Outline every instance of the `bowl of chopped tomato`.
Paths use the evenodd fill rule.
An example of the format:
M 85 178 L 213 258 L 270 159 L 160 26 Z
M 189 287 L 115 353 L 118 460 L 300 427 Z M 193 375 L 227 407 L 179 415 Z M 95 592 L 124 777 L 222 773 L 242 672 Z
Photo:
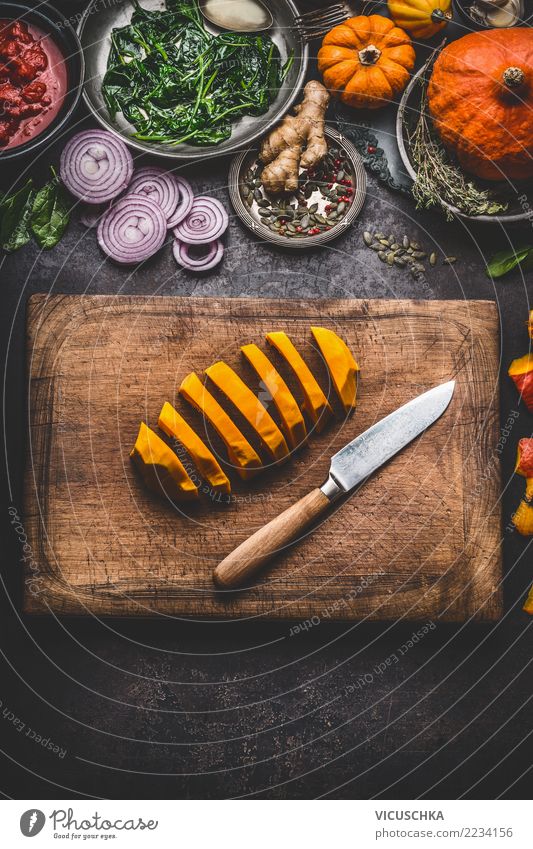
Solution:
M 35 9 L 23 3 L 0 2 L 0 162 L 36 152 L 64 130 L 79 101 L 83 85 L 84 61 L 80 43 L 69 19 L 48 3 L 40 3 Z

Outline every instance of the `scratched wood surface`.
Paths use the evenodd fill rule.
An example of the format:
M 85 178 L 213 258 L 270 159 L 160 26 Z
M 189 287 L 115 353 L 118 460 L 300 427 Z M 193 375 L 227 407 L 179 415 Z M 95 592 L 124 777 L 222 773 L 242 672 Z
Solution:
M 35 613 L 184 616 L 204 620 L 212 617 L 312 619 L 495 619 L 501 614 L 500 489 L 494 450 L 498 440 L 498 321 L 495 305 L 488 302 L 353 300 L 290 300 L 36 295 L 29 300 L 27 322 L 29 431 L 24 518 L 32 554 L 25 564 L 25 611 Z M 175 394 L 182 379 L 191 369 L 199 372 L 221 357 L 238 370 L 271 409 L 273 405 L 239 352 L 239 345 L 254 341 L 265 349 L 265 332 L 285 329 L 307 358 L 335 407 L 339 419 L 285 465 L 262 473 L 253 483 L 242 483 L 230 469 L 233 491 L 230 503 L 221 503 L 204 492 L 198 504 L 178 508 L 146 492 L 128 458 L 141 418 L 155 429 L 162 402 L 171 400 L 223 459 L 226 453 L 211 428 Z M 458 381 L 455 396 L 445 416 L 329 516 L 316 530 L 279 558 L 246 589 L 238 593 L 217 593 L 210 579 L 213 567 L 250 533 L 325 479 L 331 454 L 371 424 L 421 392 L 452 377 Z M 356 414 L 344 421 L 308 329 L 313 323 L 336 329 L 353 350 L 361 368 Z M 272 352 L 271 356 L 292 387 L 289 371 Z

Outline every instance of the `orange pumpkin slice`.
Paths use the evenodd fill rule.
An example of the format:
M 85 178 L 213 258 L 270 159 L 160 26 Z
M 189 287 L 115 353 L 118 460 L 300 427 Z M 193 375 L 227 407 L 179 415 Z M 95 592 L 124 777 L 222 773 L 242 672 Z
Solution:
M 357 388 L 356 377 L 359 367 L 347 345 L 334 331 L 321 327 L 311 327 L 311 331 L 317 343 L 328 368 L 333 384 L 346 413 L 350 413 L 356 407 L 356 396 Z
M 526 489 L 525 494 L 512 518 L 513 523 L 519 533 L 526 536 L 533 536 L 533 438 L 524 438 L 519 441 L 517 454 L 517 458 L 515 472 L 526 478 Z
M 526 405 L 530 411 L 533 411 L 533 354 L 529 353 L 520 358 L 514 360 L 509 367 L 508 374 L 513 380 Z
M 304 395 L 303 409 L 309 416 L 316 428 L 317 432 L 321 432 L 333 414 L 330 404 L 309 368 L 287 335 L 283 332 L 267 333 L 266 340 L 282 355 L 294 372 Z
M 182 381 L 179 392 L 187 401 L 208 419 L 226 445 L 230 462 L 235 466 L 238 473 L 244 480 L 251 478 L 261 466 L 261 459 L 225 411 L 207 389 L 195 373 L 191 373 Z
M 177 456 L 163 440 L 142 421 L 137 439 L 130 454 L 131 458 L 139 470 L 144 481 L 149 488 L 159 494 L 165 494 L 174 500 L 191 500 L 198 497 L 198 488 L 191 479 Z
M 158 425 L 168 436 L 176 439 L 187 451 L 191 456 L 200 474 L 209 484 L 213 491 L 229 494 L 231 490 L 230 482 L 213 454 L 203 441 L 170 403 L 165 402 L 159 416 Z
M 283 379 L 266 355 L 254 344 L 249 344 L 241 347 L 241 351 L 254 369 L 273 400 L 282 421 L 282 426 L 291 449 L 295 449 L 304 442 L 307 436 L 307 432 L 303 416 L 294 397 Z
M 289 451 L 284 436 L 262 403 L 230 366 L 220 361 L 206 369 L 206 374 L 234 405 L 252 427 L 271 456 L 276 461 L 282 461 L 288 457 Z

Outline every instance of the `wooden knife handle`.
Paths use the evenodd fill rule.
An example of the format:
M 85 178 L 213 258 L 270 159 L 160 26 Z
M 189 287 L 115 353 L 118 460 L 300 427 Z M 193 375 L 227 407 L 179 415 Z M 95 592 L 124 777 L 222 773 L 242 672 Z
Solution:
M 318 487 L 288 508 L 242 543 L 217 566 L 213 574 L 213 581 L 220 587 L 230 589 L 241 585 L 270 560 L 273 556 L 298 539 L 299 535 L 315 521 L 329 506 L 331 502 Z

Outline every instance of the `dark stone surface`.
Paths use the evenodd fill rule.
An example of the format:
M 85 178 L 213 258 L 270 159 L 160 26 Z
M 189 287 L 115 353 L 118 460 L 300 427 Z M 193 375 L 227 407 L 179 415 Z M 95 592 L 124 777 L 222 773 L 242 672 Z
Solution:
M 181 622 L 32 619 L 20 616 L 22 550 L 8 522 L 3 539 L 1 637 L 3 656 L 0 726 L 3 794 L 17 798 L 108 797 L 122 798 L 263 796 L 280 798 L 459 797 L 530 797 L 531 670 L 531 620 L 521 610 L 522 598 L 533 577 L 531 546 L 510 532 L 504 534 L 505 616 L 493 626 L 437 626 L 408 651 L 401 651 L 415 628 L 407 624 L 342 626 L 324 622 L 303 634 L 290 637 L 290 624 L 189 624 Z M 441 299 L 462 298 L 497 300 L 502 326 L 502 427 L 518 400 L 505 372 L 509 360 L 527 350 L 526 319 L 532 292 L 531 278 L 515 273 L 493 285 L 484 274 L 484 259 L 511 241 L 532 241 L 531 227 L 506 233 L 501 228 L 473 229 L 446 223 L 439 214 L 418 214 L 411 203 L 370 181 L 365 209 L 352 231 L 323 251 L 288 255 L 254 241 L 235 219 L 231 221 L 224 264 L 207 277 L 195 277 L 177 269 L 168 247 L 140 271 L 122 270 L 103 260 L 93 234 L 74 221 L 59 247 L 41 255 L 34 244 L 2 260 L 2 343 L 8 467 L 6 501 L 21 511 L 25 434 L 24 308 L 32 292 L 293 297 L 384 297 Z M 361 243 L 363 229 L 409 234 L 429 248 L 460 257 L 455 267 L 437 266 L 424 289 L 403 271 L 386 267 Z M 533 418 L 522 408 L 502 451 L 504 528 L 521 494 L 523 481 L 511 477 L 517 439 L 531 434 Z M 197 191 L 212 192 L 228 204 L 225 180 L 227 161 L 186 171 Z M 56 162 L 59 145 L 30 167 L 44 179 L 48 162 Z M 55 754 L 33 738 L 36 733 L 67 752 Z M 17 176 L 12 165 L 0 173 L 5 186 Z

